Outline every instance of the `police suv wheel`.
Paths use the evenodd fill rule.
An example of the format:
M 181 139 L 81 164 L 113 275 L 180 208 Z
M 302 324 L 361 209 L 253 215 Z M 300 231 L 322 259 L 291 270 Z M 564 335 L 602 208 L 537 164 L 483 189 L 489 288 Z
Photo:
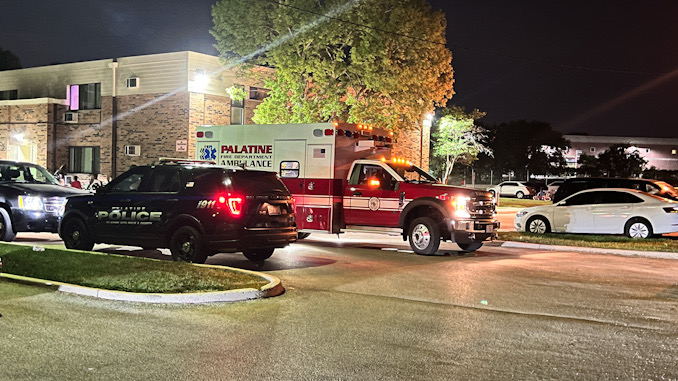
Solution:
M 273 248 L 264 248 L 262 249 L 244 250 L 243 253 L 245 257 L 251 261 L 256 262 L 263 261 L 271 257 L 275 249 Z
M 87 251 L 92 250 L 94 243 L 89 236 L 89 233 L 85 224 L 80 218 L 71 218 L 65 222 L 62 232 L 62 238 L 67 249 L 71 249 Z
M 437 252 L 440 242 L 440 233 L 439 228 L 435 221 L 428 217 L 418 217 L 411 223 L 408 236 L 410 245 L 412 249 L 416 254 L 423 255 L 432 255 Z
M 4 241 L 9 242 L 13 241 L 17 235 L 13 231 L 11 220 L 9 215 L 5 209 L 0 208 L 0 240 Z
M 199 263 L 204 263 L 207 258 L 207 251 L 204 247 L 202 235 L 195 228 L 188 226 L 182 226 L 175 231 L 172 236 L 170 242 L 170 249 L 173 260 L 177 261 Z

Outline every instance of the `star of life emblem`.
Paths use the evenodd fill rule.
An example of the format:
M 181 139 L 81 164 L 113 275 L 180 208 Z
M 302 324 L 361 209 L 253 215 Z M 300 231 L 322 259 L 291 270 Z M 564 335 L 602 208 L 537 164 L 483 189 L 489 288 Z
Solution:
M 216 148 L 215 148 L 210 145 L 206 145 L 200 149 L 200 159 L 203 160 L 216 160 Z
M 380 202 L 378 198 L 376 197 L 371 197 L 368 202 L 368 206 L 370 210 L 375 211 L 377 211 L 378 210 L 380 206 Z

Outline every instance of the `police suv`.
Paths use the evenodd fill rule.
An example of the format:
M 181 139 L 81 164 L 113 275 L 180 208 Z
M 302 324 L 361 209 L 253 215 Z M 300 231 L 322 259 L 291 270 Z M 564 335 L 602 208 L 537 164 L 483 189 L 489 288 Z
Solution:
M 95 243 L 119 244 L 144 247 L 144 249 L 169 248 L 174 260 L 203 263 L 208 256 L 221 252 L 242 252 L 251 261 L 261 261 L 270 257 L 275 249 L 284 247 L 297 239 L 293 200 L 289 191 L 275 173 L 212 165 L 185 160 L 161 159 L 159 164 L 133 167 L 91 195 L 69 198 L 59 230 L 59 234 L 69 249 L 91 250 Z

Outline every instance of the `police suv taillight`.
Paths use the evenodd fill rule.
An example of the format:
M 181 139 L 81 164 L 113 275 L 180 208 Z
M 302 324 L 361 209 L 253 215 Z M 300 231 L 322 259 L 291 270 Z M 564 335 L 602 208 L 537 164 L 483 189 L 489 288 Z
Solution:
M 226 206 L 230 214 L 236 217 L 242 215 L 243 205 L 243 197 L 229 193 L 227 194 L 218 196 L 217 201 L 220 206 Z

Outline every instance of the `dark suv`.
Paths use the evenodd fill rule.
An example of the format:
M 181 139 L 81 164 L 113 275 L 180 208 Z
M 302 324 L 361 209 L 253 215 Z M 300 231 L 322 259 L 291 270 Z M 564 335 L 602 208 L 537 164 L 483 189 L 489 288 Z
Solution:
M 671 185 L 662 181 L 649 179 L 629 178 L 587 178 L 582 177 L 578 178 L 569 178 L 564 180 L 555 193 L 553 197 L 553 202 L 555 203 L 573 194 L 582 190 L 596 188 L 626 188 L 639 190 L 648 193 L 656 195 L 660 197 L 678 200 L 678 191 Z
M 61 186 L 51 174 L 41 166 L 30 163 L 0 160 L 0 241 L 13 241 L 18 232 L 49 232 L 56 233 L 67 197 L 88 192 L 77 189 Z
M 146 249 L 169 248 L 174 260 L 203 263 L 208 256 L 221 252 L 242 252 L 251 261 L 261 261 L 270 257 L 275 249 L 284 247 L 297 239 L 293 200 L 289 191 L 275 173 L 195 163 L 188 161 L 170 161 L 155 165 L 133 167 L 90 196 L 75 197 L 68 200 L 59 233 L 68 249 L 91 250 L 95 243 L 102 243 L 140 246 Z

